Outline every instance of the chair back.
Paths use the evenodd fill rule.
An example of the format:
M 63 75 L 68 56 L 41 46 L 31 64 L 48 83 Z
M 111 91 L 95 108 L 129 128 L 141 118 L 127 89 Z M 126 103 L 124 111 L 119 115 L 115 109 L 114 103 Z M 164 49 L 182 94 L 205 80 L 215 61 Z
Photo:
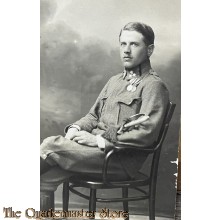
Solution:
M 171 102 L 169 102 L 167 109 L 162 126 L 159 134 L 158 139 L 156 143 L 156 146 L 154 150 L 153 156 L 151 169 L 150 173 L 151 181 L 150 186 L 156 186 L 157 176 L 158 169 L 160 156 L 162 145 L 166 136 L 173 113 L 176 106 L 176 104 L 174 104 Z

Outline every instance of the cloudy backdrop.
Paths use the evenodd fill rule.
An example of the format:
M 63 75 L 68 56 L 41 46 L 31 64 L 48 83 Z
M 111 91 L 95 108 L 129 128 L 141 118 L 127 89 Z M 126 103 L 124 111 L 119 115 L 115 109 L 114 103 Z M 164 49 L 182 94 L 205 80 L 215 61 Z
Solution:
M 161 160 L 159 170 L 156 213 L 163 216 L 173 216 L 174 212 L 175 196 L 175 181 L 176 165 L 169 162 L 177 159 L 178 134 L 180 125 L 180 70 L 181 66 L 180 55 L 180 0 L 158 0 L 154 1 L 148 0 L 67 0 L 41 0 L 41 141 L 46 137 L 52 135 L 63 134 L 63 129 L 66 124 L 73 122 L 87 113 L 103 86 L 111 76 L 122 71 L 123 69 L 120 62 L 118 46 L 118 35 L 121 28 L 127 23 L 131 21 L 140 21 L 148 24 L 153 27 L 156 36 L 155 41 L 156 48 L 152 57 L 152 66 L 165 82 L 170 90 L 171 100 L 177 104 L 177 106 L 167 138 L 162 151 Z M 132 212 L 147 213 L 143 205 L 139 206 L 137 202 L 132 205 Z M 72 199 L 73 206 L 76 203 L 86 205 L 86 201 L 78 200 Z M 57 202 L 59 203 L 60 192 L 58 189 L 57 196 Z

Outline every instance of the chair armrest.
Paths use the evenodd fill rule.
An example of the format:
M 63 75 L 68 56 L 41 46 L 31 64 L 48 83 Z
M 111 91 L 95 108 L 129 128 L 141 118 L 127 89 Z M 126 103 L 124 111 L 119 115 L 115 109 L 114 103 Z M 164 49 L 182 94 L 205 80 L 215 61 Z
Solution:
M 102 173 L 103 181 L 105 184 L 109 184 L 109 182 L 107 180 L 107 174 L 108 164 L 112 155 L 117 152 L 118 152 L 116 148 L 115 150 L 113 147 L 113 149 L 109 151 L 106 155 L 104 159 L 104 161 L 102 169 Z
M 108 165 L 110 160 L 113 155 L 119 152 L 122 152 L 127 150 L 132 151 L 137 151 L 145 153 L 153 153 L 157 148 L 157 146 L 154 146 L 154 148 L 147 148 L 131 146 L 127 146 L 118 144 L 114 146 L 113 146 L 111 150 L 107 153 L 104 159 L 103 167 L 102 172 L 103 181 L 105 184 L 112 185 L 112 183 L 108 181 L 107 176 L 108 178 L 107 170 L 108 172 Z

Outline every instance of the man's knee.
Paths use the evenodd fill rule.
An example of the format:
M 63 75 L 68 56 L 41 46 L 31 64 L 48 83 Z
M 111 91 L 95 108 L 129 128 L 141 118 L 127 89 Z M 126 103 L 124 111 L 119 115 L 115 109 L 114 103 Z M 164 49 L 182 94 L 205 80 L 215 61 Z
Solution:
M 41 146 L 48 145 L 54 145 L 56 143 L 60 143 L 58 142 L 63 141 L 61 140 L 65 138 L 60 135 L 57 136 L 51 136 L 44 139 L 41 145 Z

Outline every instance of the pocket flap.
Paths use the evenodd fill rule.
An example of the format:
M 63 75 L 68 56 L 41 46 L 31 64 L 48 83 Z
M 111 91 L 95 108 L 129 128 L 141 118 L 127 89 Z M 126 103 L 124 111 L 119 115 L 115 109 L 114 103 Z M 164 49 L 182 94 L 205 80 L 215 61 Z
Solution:
M 123 97 L 125 98 L 121 98 L 117 101 L 120 103 L 123 103 L 127 105 L 131 105 L 134 101 L 136 101 L 140 102 L 141 101 L 141 97 Z

